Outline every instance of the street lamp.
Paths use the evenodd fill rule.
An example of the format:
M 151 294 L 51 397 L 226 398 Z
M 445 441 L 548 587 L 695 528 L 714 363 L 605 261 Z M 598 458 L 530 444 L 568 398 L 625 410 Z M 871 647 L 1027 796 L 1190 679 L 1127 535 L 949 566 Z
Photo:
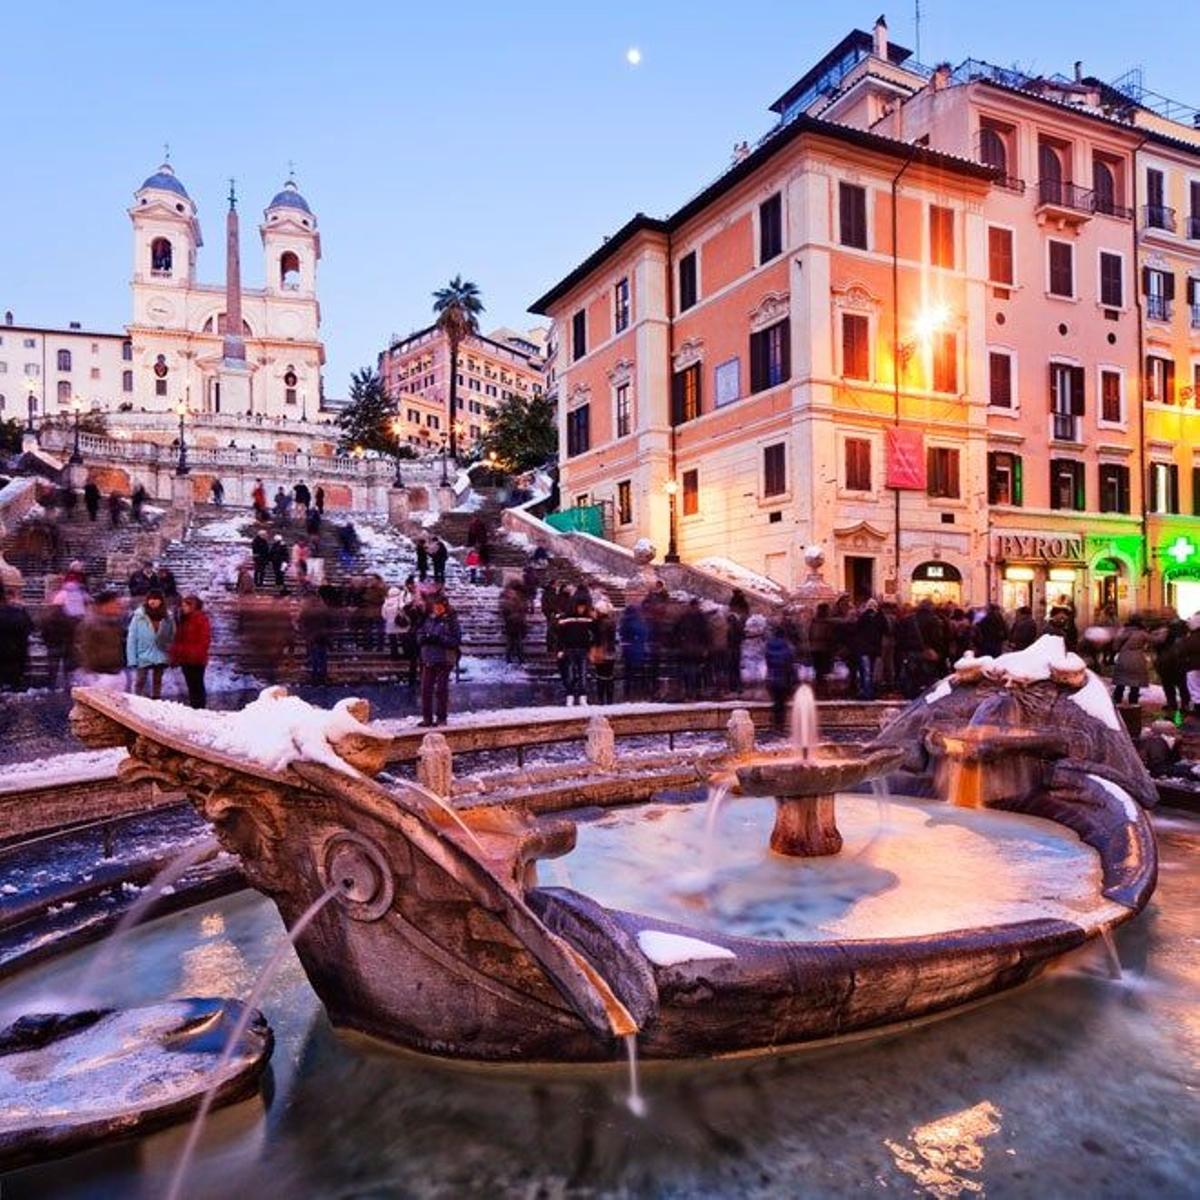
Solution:
M 669 478 L 664 485 L 669 501 L 669 539 L 668 548 L 664 561 L 668 563 L 678 563 L 680 559 L 677 549 L 677 517 L 676 498 L 678 490 L 678 482 L 673 478 Z
M 73 451 L 68 462 L 75 465 L 83 463 L 80 447 L 80 418 L 83 407 L 83 400 L 78 396 L 73 396 L 71 404 L 71 408 L 74 419 L 74 438 Z
M 447 472 L 447 461 L 448 431 L 442 431 L 441 436 L 441 452 L 442 464 L 441 487 L 449 487 L 449 480 Z
M 34 423 L 37 403 L 37 386 L 32 378 L 27 381 L 28 399 L 27 398 L 28 409 L 28 417 L 27 432 L 31 434 L 35 433 L 35 427 Z
M 404 422 L 400 416 L 395 416 L 391 422 L 391 429 L 397 444 L 395 458 L 395 475 L 392 486 L 401 490 L 404 486 L 401 473 L 399 449 L 400 445 L 400 437 L 404 427 Z
M 175 474 L 179 477 L 187 476 L 190 470 L 187 461 L 185 430 L 185 420 L 188 410 L 185 402 L 181 399 L 174 408 L 179 418 L 179 448 L 178 461 Z

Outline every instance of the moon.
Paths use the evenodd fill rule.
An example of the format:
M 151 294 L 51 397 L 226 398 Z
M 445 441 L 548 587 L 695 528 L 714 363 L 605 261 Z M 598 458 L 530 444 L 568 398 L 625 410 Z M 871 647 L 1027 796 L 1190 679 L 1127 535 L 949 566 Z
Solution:
M 642 59 L 642 54 L 639 48 L 635 46 L 630 48 L 625 52 L 625 57 L 628 64 L 632 66 L 636 66 L 640 64 Z

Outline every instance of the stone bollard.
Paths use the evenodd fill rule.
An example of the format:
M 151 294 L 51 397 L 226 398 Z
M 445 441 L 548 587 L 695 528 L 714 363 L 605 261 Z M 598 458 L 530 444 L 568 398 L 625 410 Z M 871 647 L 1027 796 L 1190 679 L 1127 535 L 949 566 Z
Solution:
M 748 710 L 739 707 L 731 713 L 727 726 L 727 743 L 730 753 L 735 756 L 748 756 L 755 751 L 755 726 Z
M 616 751 L 614 730 L 607 718 L 598 715 L 590 718 L 587 726 L 585 755 L 591 764 L 604 771 L 614 770 L 616 766 Z
M 447 798 L 451 795 L 453 783 L 453 770 L 452 753 L 446 738 L 440 733 L 425 734 L 422 740 L 417 761 L 417 780 L 424 787 L 439 797 Z

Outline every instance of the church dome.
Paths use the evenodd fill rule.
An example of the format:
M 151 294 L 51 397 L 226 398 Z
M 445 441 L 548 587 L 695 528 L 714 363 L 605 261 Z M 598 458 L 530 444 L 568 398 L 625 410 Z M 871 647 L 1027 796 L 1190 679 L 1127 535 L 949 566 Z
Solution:
M 285 184 L 283 190 L 276 194 L 269 204 L 268 209 L 284 207 L 296 209 L 311 214 L 311 210 L 307 202 L 299 192 L 295 180 L 289 179 Z
M 172 192 L 185 198 L 190 199 L 184 186 L 178 179 L 169 163 L 164 162 L 157 171 L 145 180 L 139 190 L 153 188 Z

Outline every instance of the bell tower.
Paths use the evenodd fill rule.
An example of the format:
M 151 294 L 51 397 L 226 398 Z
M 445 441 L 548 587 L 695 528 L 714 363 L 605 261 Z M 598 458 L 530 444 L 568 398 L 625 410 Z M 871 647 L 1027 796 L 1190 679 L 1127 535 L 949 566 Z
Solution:
M 316 265 L 320 258 L 320 240 L 315 216 L 291 175 L 267 207 L 260 228 L 265 258 L 264 276 L 268 293 L 297 299 L 312 300 L 316 298 Z
M 202 241 L 195 205 L 167 160 L 147 179 L 135 193 L 133 205 L 129 211 L 134 231 L 133 283 L 159 291 L 186 289 L 194 285 L 197 250 Z

